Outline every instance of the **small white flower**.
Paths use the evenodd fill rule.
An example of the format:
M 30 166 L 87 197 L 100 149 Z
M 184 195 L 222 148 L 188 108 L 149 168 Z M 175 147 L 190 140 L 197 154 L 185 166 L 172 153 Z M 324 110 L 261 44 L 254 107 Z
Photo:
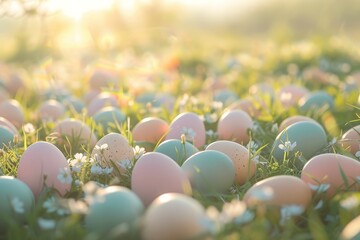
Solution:
M 137 145 L 133 148 L 134 156 L 135 160 L 137 160 L 146 152 L 145 149 L 146 148 L 140 147 Z
M 107 149 L 108 148 L 108 144 L 105 143 L 100 146 L 96 145 L 95 148 L 96 149 L 102 151 Z
M 329 143 L 330 146 L 332 146 L 336 144 L 337 140 L 337 138 L 336 137 L 332 138 L 332 139 Z
M 71 166 L 72 171 L 78 173 L 80 172 L 82 167 L 86 161 L 86 155 L 85 157 L 82 153 L 78 153 L 74 155 L 75 159 L 69 161 L 69 165 Z
M 207 208 L 205 217 L 202 219 L 201 220 L 201 224 L 210 234 L 215 235 L 220 231 L 221 225 L 219 219 L 220 212 L 213 206 L 211 206 Z
M 68 213 L 68 211 L 62 208 L 59 203 L 57 199 L 56 198 L 52 196 L 53 197 L 50 197 L 43 203 L 43 207 L 46 209 L 47 213 L 55 213 L 55 211 L 58 215 L 62 216 Z
M 258 155 L 254 155 L 256 156 L 251 156 L 252 161 L 253 161 L 257 164 L 261 163 L 260 162 L 260 156 Z
M 275 123 L 272 125 L 271 132 L 276 133 L 278 132 L 278 125 L 279 124 Z
M 214 101 L 211 103 L 211 107 L 215 110 L 222 110 L 223 106 L 223 103 L 220 101 Z
M 102 169 L 99 165 L 95 164 L 92 165 L 90 170 L 91 174 L 96 175 L 102 174 Z
M 351 196 L 345 199 L 340 202 L 341 207 L 346 208 L 344 209 L 351 210 L 357 208 L 360 204 L 360 203 L 359 199 L 354 196 Z
M 33 124 L 29 123 L 25 124 L 23 127 L 23 131 L 28 134 L 36 132 L 35 131 L 35 126 L 34 128 Z
M 12 207 L 15 212 L 16 213 L 21 214 L 25 212 L 24 205 L 24 204 L 18 197 L 14 197 L 11 201 L 11 203 Z
M 261 187 L 263 188 L 258 188 L 254 189 L 251 193 L 251 199 L 256 200 L 254 201 L 259 201 L 263 202 L 264 201 L 268 201 L 274 198 L 274 192 L 272 188 L 270 187 Z
M 181 134 L 184 134 L 186 139 L 186 140 L 191 141 L 193 141 L 196 135 L 196 132 L 191 128 L 183 127 L 181 131 Z
M 302 214 L 304 212 L 304 208 L 302 206 L 294 204 L 295 205 L 287 205 L 282 207 L 281 210 L 281 217 L 280 224 L 283 225 L 284 225 L 286 221 L 290 219 L 290 218 L 294 216 L 298 216 Z
M 355 155 L 356 157 L 360 159 L 360 150 L 356 152 Z
M 211 130 L 206 131 L 206 135 L 210 137 L 216 137 L 217 135 L 217 133 L 210 129 Z
M 113 169 L 112 167 L 106 167 L 102 169 L 102 174 L 106 175 L 112 173 Z
M 289 141 L 287 141 L 283 144 L 279 144 L 279 146 L 278 147 L 285 152 L 289 152 L 294 151 L 292 150 L 296 147 L 297 143 L 296 142 L 292 143 Z
M 280 101 L 285 102 L 283 101 L 288 101 L 292 99 L 292 94 L 288 92 L 285 92 L 281 93 L 280 97 Z
M 234 200 L 229 203 L 225 203 L 223 207 L 222 211 L 220 214 L 220 220 L 221 218 L 223 224 L 226 224 L 230 222 L 234 222 L 237 224 L 244 224 L 249 222 L 254 218 L 254 214 L 248 210 L 246 204 L 243 202 L 238 200 Z
M 310 183 L 308 183 L 309 187 L 314 191 L 315 191 L 319 193 L 323 193 L 327 191 L 330 187 L 330 184 L 326 184 L 314 185 Z
M 61 168 L 57 177 L 57 178 L 60 182 L 70 184 L 72 181 L 72 177 L 70 173 L 68 172 L 66 166 L 65 168 Z
M 204 121 L 211 124 L 211 123 L 215 123 L 217 121 L 218 117 L 216 113 L 211 113 L 213 114 L 206 113 L 204 116 Z
M 118 161 L 117 165 L 118 164 L 121 168 L 127 169 L 130 169 L 132 167 L 132 163 L 129 159 L 125 159 L 125 160 Z
M 44 230 L 49 230 L 54 229 L 56 225 L 56 221 L 55 220 L 40 218 L 38 220 L 38 224 L 41 229 Z
M 315 205 L 314 209 L 317 210 L 323 207 L 324 203 L 324 202 L 325 201 L 321 200 Z
M 81 180 L 77 179 L 74 181 L 75 186 L 83 186 L 84 184 Z
M 255 142 L 251 140 L 247 145 L 247 148 L 250 149 L 251 152 L 256 152 L 257 148 L 258 150 L 259 145 Z

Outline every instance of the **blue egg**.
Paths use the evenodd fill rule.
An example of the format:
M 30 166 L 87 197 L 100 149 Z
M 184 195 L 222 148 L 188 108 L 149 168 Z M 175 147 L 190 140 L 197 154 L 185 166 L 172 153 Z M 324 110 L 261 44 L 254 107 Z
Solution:
M 126 120 L 126 116 L 120 110 L 120 109 L 113 107 L 105 107 L 94 115 L 93 118 L 97 125 L 101 125 L 101 126 L 104 131 L 104 132 L 108 132 L 109 129 L 117 129 L 116 125 L 120 125 Z
M 306 114 L 304 113 L 319 111 L 323 111 L 331 109 L 334 107 L 334 101 L 333 97 L 328 94 L 327 92 L 323 91 L 316 91 L 305 96 L 299 100 L 299 108 L 300 112 Z
M 8 128 L 4 126 L 0 126 L 0 148 L 4 148 L 5 146 L 9 146 L 13 144 L 14 135 L 12 131 Z
M 166 155 L 177 162 L 180 166 L 187 159 L 194 154 L 198 152 L 198 150 L 195 146 L 185 140 L 184 144 L 181 140 L 177 139 L 170 139 L 161 143 L 154 151 L 157 152 L 162 153 Z

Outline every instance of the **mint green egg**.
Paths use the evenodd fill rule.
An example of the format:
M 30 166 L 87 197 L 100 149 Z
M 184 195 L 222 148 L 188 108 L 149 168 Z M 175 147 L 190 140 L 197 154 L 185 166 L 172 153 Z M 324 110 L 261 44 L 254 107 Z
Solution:
M 317 91 L 305 96 L 299 100 L 299 108 L 300 112 L 305 113 L 317 111 L 321 109 L 322 110 L 328 110 L 333 108 L 334 106 L 334 101 L 333 99 L 327 92 L 323 91 Z
M 301 152 L 303 157 L 308 160 L 317 154 L 321 152 L 327 145 L 327 137 L 325 131 L 321 125 L 314 122 L 305 121 L 292 124 L 283 130 L 276 138 L 272 148 L 272 153 L 275 159 L 281 162 L 284 158 L 284 154 L 288 158 L 292 158 L 296 152 Z
M 186 141 L 183 143 L 181 140 L 177 139 L 170 139 L 161 143 L 154 151 L 157 152 L 162 153 L 168 156 L 172 159 L 174 160 L 181 166 L 186 159 L 198 152 L 198 149 L 192 144 Z
M 107 239 L 113 238 L 112 234 L 116 234 L 116 228 L 121 227 L 121 225 L 129 227 L 129 231 L 138 231 L 137 227 L 141 216 L 144 210 L 144 206 L 138 196 L 130 190 L 124 187 L 118 186 L 112 186 L 104 189 L 96 196 L 94 202 L 90 204 L 88 213 L 85 217 L 85 224 L 87 229 L 98 236 L 99 238 L 103 237 Z
M 225 154 L 221 152 L 213 150 L 205 150 L 197 153 L 193 155 L 186 160 L 181 167 L 187 175 L 191 183 L 193 189 L 203 194 L 222 193 L 228 191 L 232 185 L 235 179 L 235 168 L 233 163 L 231 159 Z
M 120 126 L 126 120 L 126 116 L 120 110 L 120 109 L 113 107 L 109 106 L 111 107 L 106 107 L 102 109 L 93 116 L 93 118 L 97 125 L 101 125 L 102 129 L 107 133 L 109 128 L 110 129 L 117 129 L 117 124 Z
M 25 223 L 26 217 L 30 212 L 34 206 L 34 197 L 32 192 L 28 186 L 22 181 L 11 176 L 0 176 L 0 233 L 9 222 L 9 220 L 14 220 L 18 223 Z
M 12 144 L 13 142 L 14 136 L 13 132 L 6 127 L 4 126 L 0 126 L 0 148 L 5 148 L 3 147 L 8 146 Z

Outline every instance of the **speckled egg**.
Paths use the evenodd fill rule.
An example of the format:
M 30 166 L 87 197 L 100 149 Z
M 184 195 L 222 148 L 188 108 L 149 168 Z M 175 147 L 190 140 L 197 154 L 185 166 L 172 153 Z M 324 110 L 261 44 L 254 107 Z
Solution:
M 334 107 L 334 101 L 333 99 L 327 92 L 323 91 L 317 91 L 308 94 L 301 98 L 298 103 L 299 105 L 299 111 L 303 113 L 323 111 L 331 109 Z
M 205 215 L 205 211 L 203 207 L 199 202 L 192 198 L 182 194 L 172 193 L 167 194 L 164 194 L 155 199 L 148 208 L 144 216 L 142 234 L 142 238 L 145 240 L 168 240 L 170 239 L 175 240 L 196 239 L 207 231 L 202 223 Z
M 360 162 L 352 158 L 338 154 L 332 153 L 328 153 L 324 154 L 318 155 L 309 160 L 304 166 L 301 175 L 302 180 L 308 184 L 309 186 L 313 185 L 313 190 L 320 184 L 330 185 L 326 193 L 328 197 L 332 196 L 338 191 L 342 191 L 347 189 L 351 189 L 360 190 L 360 186 L 356 183 L 357 179 L 360 175 Z
M 355 155 L 360 149 L 360 125 L 359 125 L 350 129 L 342 135 L 341 142 L 342 147 L 349 151 L 353 154 Z
M 89 209 L 87 214 L 85 217 L 85 225 L 87 229 L 98 237 L 109 239 L 116 237 L 116 227 L 120 227 L 122 224 L 129 228 L 129 232 L 134 231 L 138 231 L 138 227 L 140 220 L 140 218 L 144 210 L 144 207 L 141 201 L 135 193 L 125 187 L 117 186 L 111 186 L 102 190 L 95 196 L 95 200 L 89 205 Z
M 293 116 L 289 117 L 282 121 L 279 127 L 279 130 L 280 132 L 289 126 L 295 123 L 305 121 L 315 122 L 318 123 L 313 119 L 311 118 L 306 116 L 296 115 L 297 116 Z
M 299 205 L 305 209 L 309 204 L 312 198 L 310 188 L 299 178 L 294 176 L 286 175 L 279 175 L 264 179 L 254 184 L 245 194 L 243 199 L 248 206 L 251 206 L 261 204 L 273 205 L 274 206 Z
M 171 139 L 163 142 L 153 151 L 157 152 L 162 153 L 168 156 L 174 160 L 181 166 L 186 159 L 187 159 L 194 154 L 198 152 L 198 150 L 195 146 L 188 142 L 182 142 L 181 140 L 175 139 Z
M 93 119 L 96 123 L 96 124 L 101 126 L 104 132 L 106 133 L 112 130 L 115 130 L 121 128 L 122 124 L 125 122 L 126 118 L 125 114 L 118 108 L 109 106 L 111 107 L 107 107 L 103 108 L 93 115 Z
M 217 129 L 219 139 L 224 140 L 229 140 L 237 142 L 243 144 L 247 144 L 250 138 L 248 134 L 248 129 L 253 126 L 253 122 L 251 118 L 245 111 L 239 110 L 232 110 L 224 112 L 218 122 Z
M 163 154 L 155 152 L 151 152 L 143 155 L 138 159 L 133 169 L 131 180 L 131 188 L 141 199 L 145 206 L 147 206 L 157 197 L 165 193 L 180 193 L 188 195 L 192 194 L 191 186 L 189 180 L 186 175 L 174 160 Z
M 18 128 L 20 128 L 24 122 L 24 113 L 20 104 L 17 100 L 12 99 L 10 100 L 6 100 L 0 103 L 0 116 L 5 118 L 11 122 L 12 124 Z
M 8 128 L 4 126 L 0 126 L 0 149 L 2 149 L 10 146 L 13 145 L 14 135 L 12 131 Z
M 285 153 L 289 159 L 290 158 L 293 157 L 295 153 L 299 151 L 305 159 L 309 159 L 315 155 L 323 150 L 327 145 L 327 137 L 325 132 L 321 125 L 317 123 L 309 121 L 304 121 L 295 123 L 284 129 L 276 138 L 272 148 L 272 154 L 275 158 L 277 160 L 281 162 L 284 158 Z
M 49 100 L 44 102 L 39 106 L 38 111 L 38 118 L 44 121 L 54 121 L 59 119 L 60 118 L 65 115 L 66 110 L 64 106 L 59 102 L 55 100 Z
M 193 143 L 195 147 L 200 148 L 205 144 L 206 137 L 205 128 L 204 124 L 200 117 L 196 114 L 191 112 L 187 112 L 179 115 L 171 122 L 169 131 L 165 138 L 166 140 L 171 139 L 181 139 L 181 136 L 184 135 L 187 141 Z
M 165 121 L 161 119 L 154 117 L 149 117 L 142 120 L 137 124 L 135 126 L 132 131 L 132 135 L 134 140 L 137 141 L 143 141 L 152 143 L 157 144 L 161 139 L 165 137 L 165 136 L 169 130 L 169 124 Z
M 90 147 L 94 147 L 97 141 L 97 139 L 93 132 L 92 132 L 91 128 L 81 121 L 76 119 L 66 119 L 59 121 L 55 126 L 53 130 L 54 135 L 58 138 L 57 139 L 58 144 L 61 144 L 68 145 L 68 141 L 69 139 L 71 143 L 77 142 L 75 143 L 79 143 L 83 145 L 90 145 Z
M 213 150 L 208 150 L 199 152 L 193 155 L 186 160 L 181 167 L 186 174 L 189 178 L 193 189 L 198 191 L 204 194 L 210 193 L 225 192 L 231 187 L 234 182 L 235 178 L 235 168 L 233 163 L 231 159 L 225 154 L 221 152 Z
M 248 149 L 241 145 L 237 143 L 230 141 L 223 140 L 217 141 L 212 143 L 207 146 L 206 150 L 215 150 L 223 153 L 227 155 L 232 161 L 235 167 L 236 172 L 235 177 L 235 181 L 239 184 L 243 184 L 251 178 L 255 174 L 256 168 L 256 162 L 250 159 L 249 158 L 249 153 Z
M 110 106 L 114 107 L 118 107 L 117 99 L 116 98 L 113 94 L 105 92 L 98 94 L 92 101 L 91 101 L 87 107 L 87 111 L 89 116 L 92 116 L 103 108 L 106 107 Z
M 130 146 L 128 141 L 125 137 L 118 133 L 109 133 L 103 137 L 97 142 L 95 147 L 92 151 L 91 156 L 95 159 L 104 167 L 110 167 L 117 166 L 120 173 L 124 172 L 124 165 L 128 162 L 133 160 L 134 154 L 133 148 Z M 100 148 L 105 144 L 106 148 Z
M 6 221 L 4 221 L 4 218 L 8 218 L 15 219 L 19 223 L 24 223 L 26 215 L 30 213 L 31 210 L 34 206 L 34 197 L 32 192 L 26 184 L 18 179 L 11 176 L 0 176 L 0 211 L 1 215 L 0 220 L 0 231 L 7 227 Z
M 59 194 L 63 195 L 69 191 L 70 191 L 72 180 L 69 176 L 72 176 L 66 159 L 62 152 L 58 148 L 52 144 L 44 141 L 39 141 L 29 146 L 22 155 L 20 160 L 17 172 L 17 177 L 29 186 L 35 197 L 38 197 L 45 186 L 55 189 Z

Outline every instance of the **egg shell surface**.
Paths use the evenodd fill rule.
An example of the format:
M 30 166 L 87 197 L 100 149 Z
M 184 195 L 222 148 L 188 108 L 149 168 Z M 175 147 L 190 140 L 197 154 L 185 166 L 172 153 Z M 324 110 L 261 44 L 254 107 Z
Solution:
M 24 122 L 24 114 L 22 108 L 20 104 L 17 100 L 11 99 L 10 100 L 6 100 L 0 103 L 0 116 L 5 118 L 11 122 L 12 124 L 18 128 L 20 128 Z
M 184 143 L 180 140 L 176 139 L 171 139 L 163 142 L 153 151 L 157 152 L 162 153 L 168 156 L 174 160 L 181 166 L 186 159 L 187 159 L 191 156 L 199 151 L 195 146 L 190 143 L 186 141 Z
M 341 139 L 341 144 L 343 147 L 344 148 L 349 151 L 353 154 L 355 155 L 360 149 L 360 125 L 359 125 L 350 129 L 346 132 L 343 135 Z
M 153 117 L 149 117 L 142 120 L 137 124 L 135 126 L 132 131 L 132 135 L 134 140 L 137 141 L 143 141 L 152 143 L 156 144 L 166 135 L 169 130 L 169 124 L 165 121 L 161 119 Z

